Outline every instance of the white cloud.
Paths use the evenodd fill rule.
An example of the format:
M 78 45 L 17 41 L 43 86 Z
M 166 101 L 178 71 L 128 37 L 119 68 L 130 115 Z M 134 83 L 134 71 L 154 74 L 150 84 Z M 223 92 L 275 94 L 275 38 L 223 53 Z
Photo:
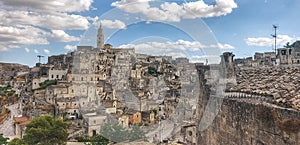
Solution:
M 197 1 L 193 2 L 188 2 L 181 5 L 178 4 L 174 2 L 170 3 L 171 2 L 166 2 L 162 3 L 159 7 L 152 7 L 149 3 L 154 0 L 152 0 L 122 0 L 114 2 L 111 5 L 120 9 L 126 12 L 133 13 L 140 13 L 146 16 L 149 20 L 162 21 L 179 21 L 183 18 L 184 19 L 213 17 L 225 15 L 231 13 L 234 8 L 237 8 L 237 4 L 232 0 L 216 0 L 216 4 L 214 5 L 209 5 L 207 4 L 202 0 Z
M 195 55 L 193 56 L 192 57 L 192 62 L 199 62 L 211 64 L 219 64 L 221 60 L 221 59 L 220 55 Z
M 122 45 L 119 47 L 124 48 L 135 48 L 137 52 L 142 52 L 142 53 L 150 50 L 150 51 L 159 53 L 177 51 L 183 51 L 187 50 L 194 51 L 200 50 L 201 48 L 205 48 L 206 46 L 197 41 L 193 41 L 193 42 L 183 40 L 179 40 L 175 42 L 166 41 L 168 42 L 150 42 L 138 44 L 132 44 Z
M 99 20 L 99 17 L 97 16 L 95 17 L 88 17 L 88 20 L 91 21 L 92 21 L 92 23 L 95 27 L 99 27 L 101 25 L 103 27 L 109 28 L 110 29 L 126 29 L 126 25 L 125 22 L 122 21 L 117 19 L 112 20 L 104 19 Z
M 263 37 L 258 37 L 254 38 L 249 38 L 245 39 L 245 40 L 247 44 L 247 45 L 252 46 L 262 46 L 260 47 L 269 46 L 274 46 L 274 40 L 273 38 Z M 278 35 L 277 38 L 277 45 L 284 45 L 288 42 L 290 42 L 294 39 L 293 38 L 287 35 Z
M 212 45 L 209 47 L 215 48 L 227 50 L 228 49 L 234 49 L 235 47 L 229 44 L 223 44 L 219 43 L 216 45 Z
M 34 49 L 34 53 L 37 54 L 40 52 L 36 49 Z
M 79 41 L 79 37 L 71 36 L 65 33 L 64 30 L 85 30 L 89 28 L 89 17 L 81 16 L 78 12 L 90 10 L 93 0 L 58 0 L 54 1 L 50 0 L 39 1 L 33 0 L 2 0 L 0 3 L 1 6 L 0 11 L 0 51 L 4 51 L 13 48 L 18 48 L 26 44 L 32 45 L 37 44 L 49 44 L 48 39 L 51 38 L 62 42 Z M 50 29 L 50 30 L 55 30 L 51 32 L 45 31 Z
M 5 25 L 15 26 L 16 24 L 19 25 L 30 25 L 42 27 L 50 29 L 54 29 L 65 30 L 65 29 L 72 30 L 76 29 L 77 30 L 85 30 L 89 28 L 89 23 L 87 18 L 79 15 L 63 13 L 58 13 L 54 12 L 50 14 L 48 13 L 39 12 L 33 11 L 34 12 L 29 12 L 25 10 L 14 10 L 10 11 L 6 10 L 0 10 L 0 24 Z
M 92 21 L 94 21 L 93 25 L 94 23 L 94 26 L 98 27 L 100 24 L 100 22 L 102 26 L 110 29 L 126 29 L 126 24 L 123 22 L 119 20 L 104 20 L 96 21 L 99 19 L 97 18 Z
M 19 26 L 15 27 L 9 26 L 1 26 L 0 24 L 0 46 L 2 46 L 0 50 L 8 50 L 8 48 L 17 48 L 21 45 L 43 44 L 49 44 L 49 43 L 46 37 L 47 37 L 48 33 L 40 29 L 30 26 Z
M 30 49 L 29 48 L 25 48 L 25 50 L 28 54 L 30 51 Z
M 136 44 L 130 44 L 118 46 L 121 48 L 135 48 L 136 52 L 141 53 L 153 55 L 168 55 L 176 57 L 185 57 L 186 55 L 185 53 L 189 51 L 195 52 L 200 50 L 203 49 L 215 48 L 220 49 L 233 49 L 234 47 L 228 44 L 223 44 L 211 45 L 207 46 L 203 44 L 198 41 L 193 41 L 177 40 L 176 42 L 172 42 L 168 41 L 164 42 L 151 42 Z
M 58 12 L 78 12 L 86 10 L 89 10 L 93 1 L 94 0 L 54 0 L 56 1 L 50 0 L 45 0 L 41 1 L 33 0 L 25 0 L 27 1 L 21 0 L 2 0 L 0 3 L 8 7 L 23 9 L 33 9 L 37 10 L 53 12 L 53 11 Z
M 192 58 L 197 59 L 205 59 L 216 58 L 220 58 L 220 56 L 218 55 L 194 55 L 196 56 L 192 56 Z
M 51 37 L 57 40 L 62 42 L 66 42 L 79 41 L 80 39 L 80 38 L 72 36 L 69 35 L 62 30 L 52 30 L 52 32 Z
M 45 54 L 49 54 L 51 52 L 47 49 L 45 49 L 43 50 Z
M 71 51 L 76 49 L 76 46 L 68 45 L 67 44 L 64 48 L 64 49 L 68 50 L 72 50 Z

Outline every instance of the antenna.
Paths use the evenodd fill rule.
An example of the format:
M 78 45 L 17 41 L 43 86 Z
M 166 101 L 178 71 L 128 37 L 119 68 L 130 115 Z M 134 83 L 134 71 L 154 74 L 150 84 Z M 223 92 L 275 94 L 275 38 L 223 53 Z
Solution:
M 45 56 L 39 55 L 36 56 L 39 58 L 39 64 L 41 62 L 41 58 Z
M 275 33 L 270 35 L 274 38 L 274 43 L 275 49 L 274 47 L 275 51 L 275 55 L 277 52 L 277 32 L 278 26 L 277 25 L 273 25 L 273 26 Z

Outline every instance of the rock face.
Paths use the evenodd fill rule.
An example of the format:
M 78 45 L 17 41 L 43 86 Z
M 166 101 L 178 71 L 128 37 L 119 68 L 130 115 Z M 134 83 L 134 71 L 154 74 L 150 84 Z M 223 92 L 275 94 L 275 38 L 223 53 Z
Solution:
M 298 110 L 290 108 L 288 109 L 282 104 L 271 101 L 265 101 L 271 98 L 278 99 L 289 98 L 289 100 L 295 98 L 293 94 L 299 94 L 298 82 L 299 78 L 299 68 L 295 67 L 256 68 L 240 69 L 236 70 L 237 85 L 228 87 L 226 95 L 230 94 L 224 98 L 220 110 L 211 124 L 208 125 L 210 126 L 201 132 L 201 122 L 202 118 L 208 118 L 203 113 L 209 100 L 213 99 L 217 100 L 223 97 L 208 97 L 212 90 L 211 86 L 205 81 L 206 79 L 204 75 L 210 68 L 197 68 L 199 76 L 199 81 L 204 82 L 200 87 L 200 97 L 197 112 L 197 120 L 198 124 L 197 133 L 197 144 L 203 144 L 216 145 L 220 144 L 241 145 L 266 145 L 264 144 L 281 145 L 286 144 L 295 145 L 300 143 L 300 113 Z
M 275 67 L 255 68 L 236 68 L 236 79 L 237 85 L 229 88 L 228 87 L 227 91 L 234 92 L 241 92 L 253 94 L 274 96 L 275 104 L 284 107 L 291 108 L 291 107 L 295 109 L 300 110 L 300 71 L 300 67 L 288 67 L 283 66 L 279 67 Z
M 228 144 L 233 145 L 237 144 L 242 145 L 263 145 L 267 144 L 278 145 L 288 144 L 295 145 L 300 143 L 299 139 L 300 135 L 299 133 L 300 129 L 300 113 L 295 111 L 289 110 L 282 108 L 275 107 L 271 105 L 267 105 L 260 103 L 255 102 L 250 103 L 249 101 L 245 102 L 238 100 L 225 99 L 222 106 L 221 110 L 209 128 L 202 132 L 199 132 L 198 144 L 208 144 L 212 145 L 221 144 Z M 272 113 L 273 109 L 276 114 Z

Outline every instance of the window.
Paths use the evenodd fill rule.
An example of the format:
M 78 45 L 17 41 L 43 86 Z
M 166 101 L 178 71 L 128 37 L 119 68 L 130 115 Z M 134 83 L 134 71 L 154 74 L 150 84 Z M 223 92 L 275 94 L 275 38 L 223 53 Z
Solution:
M 282 55 L 286 55 L 286 50 L 282 50 L 281 53 Z
M 83 81 L 83 77 L 81 77 L 81 81 Z
M 75 81 L 75 77 L 72 77 L 72 81 Z
M 91 77 L 91 81 L 93 81 L 93 77 Z
M 54 78 L 54 75 L 52 73 L 51 78 Z
M 94 120 L 94 124 L 96 124 L 96 120 Z
M 56 75 L 57 80 L 59 77 L 59 75 Z

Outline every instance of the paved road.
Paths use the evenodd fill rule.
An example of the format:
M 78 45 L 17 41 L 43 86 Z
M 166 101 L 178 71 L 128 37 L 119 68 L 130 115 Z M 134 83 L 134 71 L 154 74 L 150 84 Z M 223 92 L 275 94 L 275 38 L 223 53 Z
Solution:
M 2 133 L 4 137 L 9 138 L 14 138 L 15 136 L 13 128 L 13 117 L 16 116 L 21 115 L 20 109 L 19 111 L 17 108 L 19 104 L 16 104 L 8 106 L 8 108 L 11 112 L 11 115 L 7 117 L 7 118 L 4 122 L 4 123 L 0 125 L 0 134 Z

